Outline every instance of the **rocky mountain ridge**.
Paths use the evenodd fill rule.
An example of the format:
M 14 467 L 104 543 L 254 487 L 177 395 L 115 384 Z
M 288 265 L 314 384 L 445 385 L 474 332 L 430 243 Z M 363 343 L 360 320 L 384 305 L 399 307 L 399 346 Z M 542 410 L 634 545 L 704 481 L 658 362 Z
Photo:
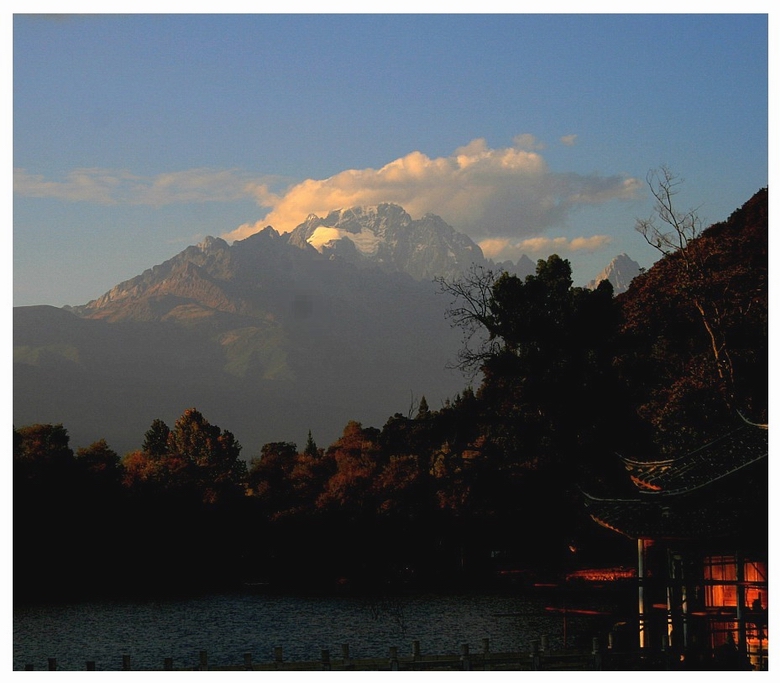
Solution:
M 431 280 L 437 277 L 452 278 L 464 273 L 472 264 L 487 266 L 488 262 L 479 246 L 463 233 L 459 233 L 438 216 L 430 213 L 415 221 L 402 207 L 394 204 L 381 204 L 373 207 L 357 207 L 333 211 L 323 218 L 312 214 L 290 234 L 289 242 L 303 248 L 308 246 L 327 256 L 335 256 L 356 264 L 372 264 L 384 270 L 405 272 L 418 280 Z

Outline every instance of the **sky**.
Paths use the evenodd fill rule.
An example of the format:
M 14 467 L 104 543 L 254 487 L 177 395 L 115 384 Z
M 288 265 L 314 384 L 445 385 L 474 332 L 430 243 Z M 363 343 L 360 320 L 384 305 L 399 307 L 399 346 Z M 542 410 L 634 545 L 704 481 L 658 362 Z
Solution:
M 415 218 L 433 212 L 476 241 L 493 259 L 545 258 L 554 252 L 571 261 L 576 285 L 584 285 L 621 252 L 648 268 L 658 256 L 634 229 L 636 220 L 653 214 L 646 176 L 664 164 L 683 180 L 677 200 L 681 209 L 695 208 L 705 225 L 724 220 L 768 182 L 768 9 L 739 6 L 750 14 L 365 14 L 17 14 L 8 20 L 12 31 L 13 305 L 79 305 L 212 235 L 234 241 L 268 225 L 288 232 L 312 213 L 389 201 L 399 203 Z

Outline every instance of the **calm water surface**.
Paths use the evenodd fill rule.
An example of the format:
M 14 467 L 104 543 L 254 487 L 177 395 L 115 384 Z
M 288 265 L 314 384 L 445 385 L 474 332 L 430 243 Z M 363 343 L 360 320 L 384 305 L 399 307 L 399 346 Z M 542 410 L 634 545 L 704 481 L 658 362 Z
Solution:
M 390 646 L 398 646 L 400 655 L 411 653 L 411 642 L 419 639 L 422 653 L 459 653 L 461 644 L 469 644 L 471 651 L 481 652 L 482 638 L 489 638 L 492 652 L 530 650 L 531 641 L 546 633 L 553 648 L 562 645 L 563 617 L 544 608 L 555 602 L 540 596 L 471 593 L 454 595 L 415 594 L 392 597 L 322 597 L 241 593 L 228 593 L 190 599 L 163 601 L 98 601 L 67 605 L 42 605 L 14 608 L 13 639 L 13 664 L 16 671 L 31 663 L 36 670 L 46 669 L 48 658 L 56 658 L 59 670 L 85 670 L 87 661 L 95 661 L 97 670 L 119 670 L 122 665 L 122 655 L 130 655 L 133 669 L 161 669 L 165 658 L 172 656 L 175 668 L 197 666 L 200 650 L 207 650 L 210 665 L 242 665 L 245 653 L 251 653 L 254 662 L 273 661 L 274 647 L 282 646 L 285 660 L 319 660 L 321 649 L 330 649 L 332 658 L 340 657 L 342 643 L 349 643 L 352 658 L 386 656 Z M 570 645 L 579 639 L 586 644 L 595 630 L 592 617 L 567 616 L 567 638 Z

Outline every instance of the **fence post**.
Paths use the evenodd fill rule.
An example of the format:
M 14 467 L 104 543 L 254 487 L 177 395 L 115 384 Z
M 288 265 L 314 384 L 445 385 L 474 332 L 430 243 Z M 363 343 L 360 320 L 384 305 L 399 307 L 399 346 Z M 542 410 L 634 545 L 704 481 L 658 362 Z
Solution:
M 531 654 L 532 660 L 532 666 L 533 670 L 540 670 L 541 668 L 540 647 L 540 643 L 537 639 L 532 642 L 532 650 Z
M 594 636 L 592 639 L 592 650 L 594 670 L 602 670 L 602 661 L 599 638 Z
M 49 671 L 53 671 L 57 669 L 57 665 L 56 658 L 48 658 L 48 669 Z
M 345 666 L 349 666 L 350 662 L 349 644 L 341 644 L 342 656 L 343 662 Z
M 395 646 L 390 646 L 390 667 L 392 671 L 399 671 L 398 652 L 398 648 Z
M 541 635 L 540 648 L 541 653 L 548 654 L 549 646 L 549 639 L 548 635 Z
M 89 671 L 95 671 L 95 662 L 93 661 L 87 661 L 86 664 L 86 670 Z
M 469 644 L 461 644 L 461 665 L 463 670 L 471 670 L 471 662 L 469 654 Z
M 164 659 L 164 670 L 169 671 L 173 670 L 173 660 L 171 657 L 167 657 L 165 658 Z
M 323 670 L 331 670 L 330 657 L 329 650 L 325 649 L 321 649 L 321 665 Z
M 489 661 L 490 657 L 490 649 L 489 638 L 486 637 L 482 639 L 482 651 L 484 663 L 483 665 L 485 671 L 491 669 Z
M 122 670 L 128 671 L 131 670 L 131 663 L 130 656 L 125 654 L 126 655 L 122 655 Z
M 253 671 L 252 657 L 252 653 L 245 653 L 244 656 L 244 664 L 245 670 Z
M 199 653 L 199 670 L 204 671 L 208 671 L 208 656 L 206 650 L 201 650 Z
M 282 663 L 283 661 L 283 649 L 281 646 L 278 646 L 274 647 L 274 658 L 276 663 Z
M 420 658 L 420 640 L 414 640 L 412 644 L 412 656 L 415 661 Z

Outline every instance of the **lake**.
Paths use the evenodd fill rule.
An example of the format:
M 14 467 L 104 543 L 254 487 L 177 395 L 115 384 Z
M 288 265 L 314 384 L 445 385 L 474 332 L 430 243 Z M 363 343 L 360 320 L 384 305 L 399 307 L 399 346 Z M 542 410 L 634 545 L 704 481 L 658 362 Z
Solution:
M 22 671 L 27 663 L 37 670 L 46 669 L 48 658 L 56 658 L 60 670 L 85 670 L 87 661 L 95 661 L 97 670 L 121 670 L 123 655 L 130 655 L 133 670 L 161 669 L 165 658 L 172 657 L 174 668 L 196 667 L 201 649 L 207 651 L 210 666 L 242 664 L 245 653 L 251 653 L 254 662 L 273 661 L 275 647 L 282 646 L 285 660 L 319 660 L 321 649 L 329 649 L 332 657 L 340 657 L 342 643 L 348 643 L 352 658 L 387 656 L 390 646 L 397 646 L 400 654 L 410 654 L 413 640 L 419 640 L 422 653 L 458 653 L 463 643 L 480 652 L 483 638 L 489 638 L 491 651 L 530 651 L 531 641 L 548 634 L 551 648 L 562 647 L 564 634 L 564 615 L 545 608 L 559 606 L 561 597 L 538 592 L 467 592 L 456 594 L 410 593 L 391 596 L 316 596 L 231 592 L 195 598 L 147 601 L 100 601 L 15 607 L 13 614 L 13 669 Z M 567 644 L 588 644 L 598 628 L 604 626 L 603 618 L 568 614 L 566 621 Z M 597 600 L 599 609 L 609 608 L 604 600 Z

